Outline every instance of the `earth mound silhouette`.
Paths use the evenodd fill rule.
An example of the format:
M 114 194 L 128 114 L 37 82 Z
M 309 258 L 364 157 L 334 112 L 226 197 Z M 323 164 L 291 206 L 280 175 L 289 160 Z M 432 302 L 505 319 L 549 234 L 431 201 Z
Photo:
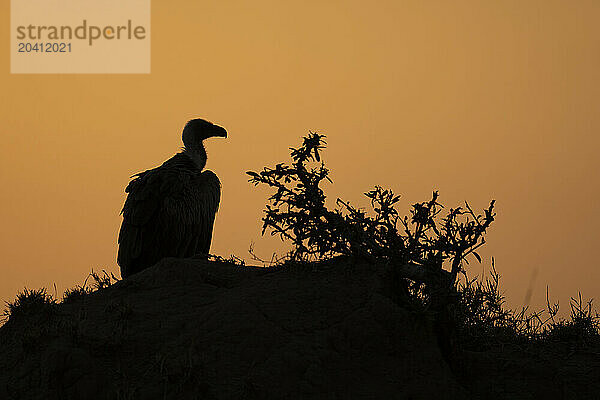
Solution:
M 507 372 L 494 352 L 465 354 L 459 367 L 466 375 L 458 376 L 442 354 L 432 318 L 426 314 L 412 312 L 397 301 L 389 270 L 381 265 L 370 265 L 346 259 L 336 259 L 322 263 L 273 268 L 242 267 L 223 262 L 168 258 L 130 278 L 66 304 L 59 304 L 51 311 L 11 319 L 0 330 L 0 399 L 426 399 L 509 398 L 586 398 L 569 396 L 597 389 L 598 383 L 580 390 L 571 388 L 568 368 L 561 372 L 559 363 L 537 364 L 515 350 L 509 358 L 511 371 Z M 589 374 L 600 374 L 597 362 L 590 366 Z

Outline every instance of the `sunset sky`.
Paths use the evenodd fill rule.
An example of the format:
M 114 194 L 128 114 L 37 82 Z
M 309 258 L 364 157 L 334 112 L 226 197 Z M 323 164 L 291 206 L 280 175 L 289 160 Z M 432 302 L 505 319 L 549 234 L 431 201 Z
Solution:
M 11 300 L 19 289 L 57 286 L 59 296 L 65 288 L 81 284 L 92 268 L 117 273 L 116 250 L 125 188 L 132 174 L 157 166 L 181 148 L 181 128 L 188 118 L 203 117 L 227 128 L 230 137 L 207 141 L 208 168 L 216 172 L 223 185 L 222 200 L 214 231 L 212 253 L 247 258 L 250 243 L 263 259 L 284 248 L 278 238 L 262 237 L 260 219 L 269 191 L 249 185 L 245 172 L 288 160 L 289 151 L 309 129 L 327 135 L 328 148 L 323 155 L 334 183 L 325 188 L 331 205 L 337 196 L 367 207 L 363 193 L 378 184 L 403 194 L 398 209 L 405 214 L 413 202 L 429 200 L 432 190 L 439 190 L 441 203 L 454 207 L 466 200 L 479 211 L 496 198 L 498 218 L 489 231 L 483 265 L 472 262 L 467 270 L 472 276 L 488 270 L 493 255 L 510 306 L 522 306 L 529 286 L 532 290 L 531 307 L 545 304 L 546 284 L 566 312 L 569 298 L 581 292 L 600 301 L 599 236 L 600 30 L 600 1 L 301 1 L 153 1 L 151 17 L 151 74 L 129 75 L 10 74 L 9 34 L 10 16 L 8 0 L 0 4 L 3 27 L 0 31 L 0 131 L 3 139 L 0 148 L 0 269 L 0 300 Z

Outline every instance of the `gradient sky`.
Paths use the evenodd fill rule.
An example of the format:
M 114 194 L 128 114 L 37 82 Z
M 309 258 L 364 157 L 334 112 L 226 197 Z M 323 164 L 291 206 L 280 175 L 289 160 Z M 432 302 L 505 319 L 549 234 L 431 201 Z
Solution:
M 309 129 L 327 134 L 329 147 L 323 155 L 335 181 L 325 191 L 332 202 L 337 196 L 367 207 L 362 194 L 377 183 L 403 195 L 399 207 L 406 214 L 412 202 L 428 200 L 433 189 L 439 190 L 443 204 L 454 207 L 466 199 L 479 210 L 496 198 L 498 216 L 489 233 L 483 266 L 473 262 L 468 270 L 473 275 L 489 269 L 489 258 L 494 256 L 510 306 L 522 306 L 529 286 L 532 290 L 531 306 L 545 304 L 545 285 L 566 310 L 570 295 L 600 298 L 600 274 L 597 263 L 599 213 L 600 51 L 600 1 L 306 1 L 302 2 L 154 1 L 152 7 L 152 73 L 148 75 L 10 75 L 9 70 L 9 1 L 0 4 L 3 27 L 0 31 L 0 130 L 2 141 L 0 148 L 0 269 L 0 300 L 11 300 L 19 289 L 57 286 L 59 292 L 83 281 L 91 268 L 119 273 L 116 264 L 117 236 L 125 188 L 132 174 L 158 165 L 179 150 L 181 129 L 188 118 L 203 117 L 228 128 L 229 139 L 208 141 L 208 167 L 219 175 L 224 188 L 214 233 L 212 253 L 247 258 L 250 242 L 264 259 L 283 248 L 279 240 L 260 236 L 262 210 L 269 192 L 248 184 L 245 172 L 288 159 L 288 151 Z

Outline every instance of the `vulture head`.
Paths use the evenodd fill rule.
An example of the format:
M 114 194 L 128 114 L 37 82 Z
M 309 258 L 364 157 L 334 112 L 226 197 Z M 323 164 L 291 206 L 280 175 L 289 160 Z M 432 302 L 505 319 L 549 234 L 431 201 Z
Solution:
M 200 169 L 204 168 L 207 158 L 205 149 L 202 141 L 211 137 L 227 137 L 227 131 L 223 128 L 203 119 L 192 119 L 185 124 L 182 135 L 182 139 L 184 146 L 184 150 L 196 163 Z

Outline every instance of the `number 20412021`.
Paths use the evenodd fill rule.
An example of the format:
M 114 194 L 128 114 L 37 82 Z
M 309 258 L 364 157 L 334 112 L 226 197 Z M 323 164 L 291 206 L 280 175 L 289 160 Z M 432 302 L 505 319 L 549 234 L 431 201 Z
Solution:
M 71 53 L 71 43 L 42 43 L 44 42 L 36 43 L 18 43 L 18 53 L 28 53 L 37 52 L 41 53 L 45 52 L 58 53 Z

